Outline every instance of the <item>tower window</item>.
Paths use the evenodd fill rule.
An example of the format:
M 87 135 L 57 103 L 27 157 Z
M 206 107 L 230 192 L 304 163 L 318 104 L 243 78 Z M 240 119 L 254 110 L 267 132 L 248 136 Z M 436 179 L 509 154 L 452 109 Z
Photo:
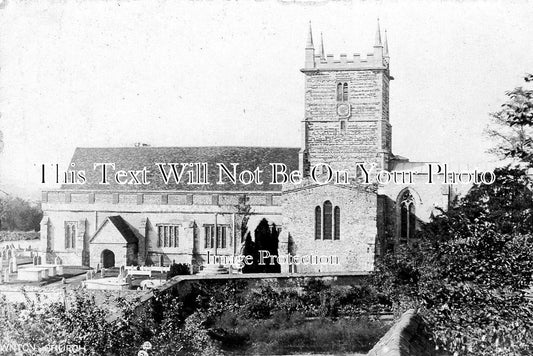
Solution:
M 344 102 L 348 101 L 348 83 L 344 83 L 343 86 L 343 98 L 342 98 Z
M 343 97 L 343 93 L 342 95 L 343 89 L 343 85 L 342 83 L 338 83 L 337 86 L 337 101 L 341 102 Z
M 348 83 L 346 82 L 342 82 L 337 84 L 337 101 L 340 102 L 347 102 L 348 100 L 348 91 L 349 93 L 348 87 Z

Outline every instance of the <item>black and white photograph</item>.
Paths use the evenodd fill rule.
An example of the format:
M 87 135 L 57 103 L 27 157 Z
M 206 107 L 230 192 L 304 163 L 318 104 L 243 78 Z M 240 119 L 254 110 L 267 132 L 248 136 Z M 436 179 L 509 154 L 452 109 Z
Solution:
M 533 3 L 529 1 L 354 1 L 299 0 L 231 1 L 157 0 L 0 0 L 0 356 L 58 355 L 128 356 L 207 355 L 533 356 Z

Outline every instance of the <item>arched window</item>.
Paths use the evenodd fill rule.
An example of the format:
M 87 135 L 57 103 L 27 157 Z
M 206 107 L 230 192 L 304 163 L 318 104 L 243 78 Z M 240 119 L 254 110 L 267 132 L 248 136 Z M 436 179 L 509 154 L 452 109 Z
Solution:
M 349 93 L 348 87 L 348 83 L 344 82 L 345 83 L 338 83 L 337 86 L 337 93 L 336 91 L 337 97 L 337 101 L 340 102 L 344 102 L 348 101 L 348 91 Z
M 343 97 L 343 85 L 342 83 L 338 83 L 337 86 L 337 101 L 340 102 L 342 101 Z
M 71 238 L 71 231 L 70 233 L 71 226 L 67 224 L 66 226 L 65 235 L 65 247 L 66 249 L 70 248 Z
M 400 241 L 405 242 L 414 237 L 415 233 L 416 225 L 416 217 L 414 200 L 412 195 L 408 189 L 401 195 L 400 200 Z
M 334 211 L 334 240 L 339 240 L 340 238 L 340 208 L 337 206 L 335 206 Z
M 343 86 L 343 94 L 342 101 L 346 102 L 347 100 L 348 102 L 348 83 L 344 83 Z
M 321 238 L 321 228 L 322 230 L 321 223 L 322 217 L 321 210 L 320 206 L 316 206 L 315 211 L 315 238 L 316 240 L 320 240 Z
M 330 201 L 326 201 L 323 206 L 323 239 L 326 240 L 331 240 L 332 238 L 332 205 Z
M 412 201 L 410 205 L 409 203 L 408 213 L 409 217 L 408 230 L 408 238 L 414 238 L 415 234 L 416 219 L 414 203 Z
M 75 248 L 76 236 L 76 222 L 66 222 L 65 225 L 65 247 L 66 249 L 70 249 Z

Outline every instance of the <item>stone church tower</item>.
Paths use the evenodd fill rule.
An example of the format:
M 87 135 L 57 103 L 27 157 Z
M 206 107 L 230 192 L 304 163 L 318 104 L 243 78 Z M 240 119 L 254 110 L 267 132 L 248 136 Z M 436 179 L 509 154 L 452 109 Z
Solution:
M 327 163 L 335 170 L 345 170 L 353 174 L 356 163 L 375 163 L 378 169 L 389 169 L 389 163 L 392 158 L 391 147 L 391 126 L 389 122 L 389 83 L 392 78 L 389 71 L 389 58 L 386 34 L 382 44 L 379 21 L 373 51 L 363 59 L 358 53 L 350 57 L 341 53 L 339 59 L 334 59 L 333 55 L 325 55 L 322 35 L 320 46 L 315 48 L 310 24 L 305 53 L 305 67 L 301 70 L 305 75 L 305 114 L 302 131 L 302 146 L 299 157 L 300 170 L 306 175 L 315 164 Z

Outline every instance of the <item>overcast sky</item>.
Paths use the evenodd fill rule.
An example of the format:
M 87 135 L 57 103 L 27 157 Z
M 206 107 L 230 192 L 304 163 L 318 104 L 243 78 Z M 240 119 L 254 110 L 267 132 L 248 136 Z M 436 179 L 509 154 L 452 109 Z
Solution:
M 482 134 L 491 113 L 496 111 L 505 99 L 504 92 L 521 85 L 523 74 L 533 71 L 533 7 L 531 2 L 362 2 L 234 1 L 222 2 L 200 1 L 24 1 L 4 0 L 0 14 L 0 128 L 4 137 L 4 148 L 0 161 L 0 183 L 39 188 L 39 166 L 43 163 L 67 163 L 75 147 L 128 146 L 140 141 L 156 146 L 240 145 L 298 147 L 300 143 L 300 121 L 303 117 L 304 77 L 299 70 L 303 65 L 308 20 L 312 21 L 315 39 L 323 32 L 326 53 L 371 53 L 378 16 L 382 27 L 388 31 L 392 76 L 390 103 L 394 153 L 409 157 L 412 161 L 475 162 L 487 160 L 486 149 L 491 145 Z

